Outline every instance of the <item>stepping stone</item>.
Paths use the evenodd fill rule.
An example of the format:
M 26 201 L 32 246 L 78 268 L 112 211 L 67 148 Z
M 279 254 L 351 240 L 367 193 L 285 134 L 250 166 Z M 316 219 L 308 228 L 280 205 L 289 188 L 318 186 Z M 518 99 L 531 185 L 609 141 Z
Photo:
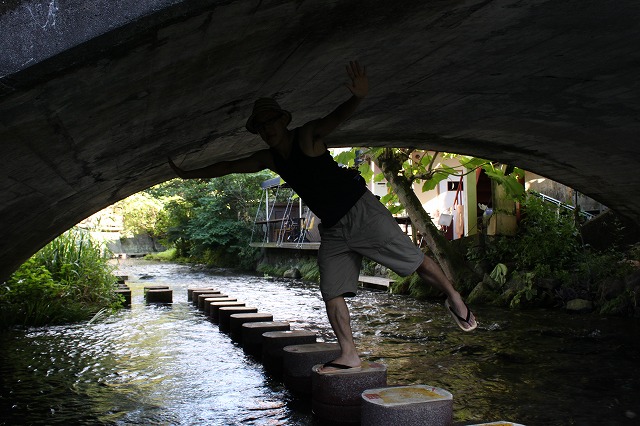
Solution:
M 198 302 L 198 296 L 201 294 L 218 294 L 221 292 L 220 291 L 213 289 L 199 289 L 197 290 L 193 290 L 191 294 L 191 300 L 194 305 L 197 306 Z
M 169 289 L 169 286 L 158 285 L 154 285 L 152 286 L 144 286 L 143 289 L 144 294 L 146 295 L 146 293 L 150 290 L 165 289 Z
M 216 302 L 236 302 L 237 300 L 236 298 L 232 298 L 221 294 L 220 297 L 216 297 L 206 298 L 204 304 L 204 313 L 208 316 L 212 315 L 211 314 L 211 303 Z
M 147 303 L 153 303 L 168 304 L 172 303 L 172 293 L 173 293 L 171 289 L 151 289 L 146 292 L 145 297 Z
M 211 292 L 203 293 L 199 293 L 193 295 L 193 304 L 200 310 L 204 310 L 204 300 L 207 298 L 213 297 L 222 294 L 218 291 L 209 291 Z
M 131 291 L 128 287 L 126 288 L 120 288 L 115 290 L 115 293 L 123 296 L 124 298 L 123 306 L 130 306 L 131 304 Z
M 226 333 L 230 333 L 230 317 L 232 314 L 245 313 L 257 313 L 258 311 L 257 307 L 237 306 L 228 306 L 224 307 L 219 307 L 219 320 L 218 322 L 219 330 Z
M 315 332 L 304 330 L 291 330 L 289 331 L 274 331 L 262 333 L 262 361 L 266 371 L 275 376 L 281 375 L 283 371 L 283 361 L 284 353 L 283 348 L 292 345 L 315 343 L 317 337 Z
M 362 362 L 361 367 L 356 369 L 333 370 L 321 373 L 322 363 L 312 367 L 312 410 L 321 420 L 332 421 L 339 419 L 345 423 L 359 423 L 361 418 L 361 408 L 362 394 L 365 390 L 379 388 L 387 386 L 387 369 L 386 365 L 368 362 Z
M 331 361 L 337 358 L 341 353 L 340 345 L 336 343 L 329 343 L 319 342 L 315 343 L 298 345 L 291 345 L 283 348 L 283 377 L 285 386 L 295 392 L 302 394 L 311 394 L 312 388 L 312 382 L 311 375 L 313 366 Z
M 425 385 L 405 386 L 389 387 L 365 390 L 362 394 L 362 424 L 373 426 L 385 426 L 391 424 L 400 424 L 404 426 L 417 426 L 421 425 L 446 426 L 453 423 L 453 397 L 451 393 L 443 389 Z
M 228 296 L 217 291 L 217 293 L 209 293 L 199 294 L 198 297 L 198 309 L 204 311 L 205 309 L 205 303 L 206 299 L 215 298 L 222 298 Z
M 190 287 L 187 289 L 188 295 L 188 301 L 192 301 L 193 300 L 192 295 L 193 291 L 198 291 L 205 290 L 210 291 L 208 290 L 214 291 L 217 289 L 210 287 Z
M 245 306 L 245 302 L 233 301 L 229 301 L 225 302 L 210 302 L 210 318 L 214 324 L 219 324 L 219 309 L 225 307 L 236 307 Z
M 243 330 L 242 333 L 242 341 L 243 351 L 247 354 L 253 355 L 257 358 L 261 358 L 262 352 L 262 345 L 263 335 L 265 332 L 276 331 L 286 331 L 290 329 L 290 324 L 287 322 L 277 322 L 270 321 L 264 322 L 246 323 L 242 325 Z
M 230 315 L 230 335 L 233 341 L 240 343 L 242 342 L 242 337 L 243 327 L 242 327 L 245 323 L 273 321 L 273 315 L 268 313 L 238 313 Z

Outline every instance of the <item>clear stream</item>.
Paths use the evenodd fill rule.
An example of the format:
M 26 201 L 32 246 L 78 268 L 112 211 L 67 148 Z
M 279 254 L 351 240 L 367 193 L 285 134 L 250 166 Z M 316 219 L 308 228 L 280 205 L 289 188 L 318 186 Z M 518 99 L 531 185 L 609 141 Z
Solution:
M 321 340 L 332 341 L 332 334 L 315 284 L 235 274 L 223 271 L 206 271 L 179 265 L 130 260 L 120 265 L 121 273 L 129 275 L 134 298 L 131 308 L 90 324 L 34 328 L 0 334 L 0 424 L 231 425 L 317 425 L 308 401 L 292 396 L 282 384 L 266 375 L 262 367 L 187 301 L 187 286 L 211 286 L 274 315 L 275 320 L 289 320 L 293 328 L 316 330 Z M 458 330 L 441 305 L 371 290 L 363 290 L 350 303 L 355 337 L 364 358 L 388 365 L 388 384 L 427 384 L 447 389 L 454 394 L 454 419 L 461 423 L 508 420 L 529 425 L 640 425 L 640 349 L 638 320 L 567 314 L 543 310 L 518 311 L 481 307 L 475 309 L 481 324 L 477 332 L 466 334 Z M 166 284 L 175 290 L 172 306 L 148 306 L 144 303 L 143 286 Z

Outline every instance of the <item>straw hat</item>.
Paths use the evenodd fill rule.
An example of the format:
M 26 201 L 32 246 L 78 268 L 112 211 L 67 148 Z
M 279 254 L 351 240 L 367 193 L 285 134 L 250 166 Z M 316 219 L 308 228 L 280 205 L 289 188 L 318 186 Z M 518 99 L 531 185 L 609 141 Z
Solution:
M 282 109 L 277 102 L 272 98 L 260 98 L 255 101 L 253 108 L 252 114 L 248 119 L 246 123 L 246 129 L 253 134 L 257 134 L 258 132 L 254 125 L 254 121 L 257 114 L 264 111 L 277 111 L 281 113 L 287 117 L 287 121 L 286 126 L 290 123 L 292 118 L 291 114 L 287 111 Z

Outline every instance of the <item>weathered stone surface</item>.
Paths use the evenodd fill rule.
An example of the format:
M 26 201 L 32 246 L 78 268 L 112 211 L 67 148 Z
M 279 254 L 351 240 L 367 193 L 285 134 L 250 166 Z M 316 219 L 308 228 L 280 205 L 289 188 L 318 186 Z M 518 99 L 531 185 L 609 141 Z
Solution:
M 303 276 L 298 268 L 292 268 L 287 270 L 286 270 L 283 275 L 284 278 L 299 279 Z
M 221 297 L 219 298 L 225 297 L 227 296 L 217 291 L 211 291 L 213 292 L 198 294 L 197 297 L 197 303 L 193 302 L 197 305 L 198 309 L 204 311 L 205 307 L 205 300 L 210 298 Z
M 640 59 L 639 4 L 632 0 L 617 0 L 615 7 L 598 0 L 565 1 L 527 0 L 441 2 L 376 0 L 363 5 L 358 0 L 289 2 L 195 1 L 164 0 L 107 2 L 13 0 L 0 4 L 0 137 L 5 167 L 0 177 L 1 281 L 41 246 L 85 217 L 137 191 L 174 177 L 165 160 L 170 155 L 185 169 L 248 155 L 265 146 L 258 138 L 242 130 L 256 96 L 273 95 L 293 113 L 293 127 L 326 114 L 348 96 L 342 64 L 356 58 L 368 65 L 372 91 L 357 113 L 325 142 L 330 146 L 408 146 L 469 154 L 513 164 L 566 184 L 612 208 L 637 226 L 640 212 L 640 186 L 637 170 L 640 100 L 636 90 Z
M 171 289 L 149 289 L 145 294 L 145 298 L 147 303 L 157 303 L 168 304 L 173 302 L 172 298 L 173 292 Z
M 290 329 L 290 325 L 288 322 L 280 321 L 275 322 L 271 321 L 272 322 L 265 322 L 247 323 L 243 324 L 242 341 L 243 351 L 258 358 L 260 358 L 262 354 L 262 336 L 265 332 L 274 331 L 286 331 Z
M 400 386 L 365 390 L 362 394 L 362 424 L 370 426 L 385 426 L 389 425 L 418 426 L 428 425 L 433 426 L 447 426 L 453 423 L 453 395 L 446 390 L 424 385 L 413 385 L 411 386 Z
M 188 301 L 192 301 L 192 296 L 194 291 L 212 290 L 216 290 L 214 288 L 200 287 L 191 287 L 187 289 L 187 299 Z
M 287 331 L 273 331 L 262 333 L 262 361 L 265 368 L 270 374 L 278 376 L 282 374 L 283 368 L 284 347 L 292 345 L 308 344 L 316 342 L 316 333 L 308 330 L 291 330 Z
M 250 306 L 224 306 L 219 308 L 218 317 L 218 322 L 219 330 L 229 334 L 231 321 L 230 319 L 231 315 L 241 313 L 258 313 L 258 308 Z
M 247 323 L 256 322 L 268 322 L 273 320 L 273 315 L 268 313 L 240 313 L 236 314 L 232 314 L 230 317 L 230 336 L 233 341 L 240 343 L 242 340 L 243 324 Z
M 199 302 L 199 295 L 204 294 L 218 294 L 221 292 L 217 290 L 201 289 L 203 290 L 193 290 L 191 293 L 192 298 L 191 299 L 192 303 L 197 307 Z
M 219 324 L 219 312 L 220 308 L 227 307 L 236 307 L 245 306 L 245 302 L 235 301 L 230 301 L 226 302 L 210 302 L 210 318 L 213 323 Z
M 303 394 L 311 394 L 312 388 L 312 384 L 311 375 L 313 366 L 331 361 L 337 358 L 341 352 L 340 345 L 336 343 L 319 342 L 308 344 L 287 346 L 283 348 L 283 380 L 286 387 L 295 392 Z
M 220 293 L 219 297 L 209 297 L 205 299 L 204 304 L 204 314 L 208 316 L 211 316 L 211 303 L 235 302 L 237 301 L 237 299 L 221 294 Z
M 566 309 L 571 312 L 582 313 L 590 312 L 593 310 L 594 306 L 592 301 L 581 299 L 574 299 L 567 302 Z
M 323 420 L 334 421 L 338 420 L 349 423 L 356 423 L 360 421 L 361 394 L 367 389 L 387 387 L 387 368 L 384 364 L 363 362 L 361 368 L 321 372 L 322 364 L 317 365 L 312 368 L 312 408 L 314 413 Z
M 476 285 L 467 298 L 467 302 L 471 304 L 477 303 L 481 304 L 486 303 L 490 303 L 494 301 L 499 297 L 497 293 L 490 288 L 485 282 L 481 282 Z

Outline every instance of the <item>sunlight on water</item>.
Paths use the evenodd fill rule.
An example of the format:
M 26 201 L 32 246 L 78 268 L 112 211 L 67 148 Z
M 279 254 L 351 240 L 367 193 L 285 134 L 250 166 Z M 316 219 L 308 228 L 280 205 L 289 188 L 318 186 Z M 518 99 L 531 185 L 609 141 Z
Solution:
M 293 397 L 281 383 L 267 376 L 260 363 L 256 362 L 187 301 L 188 286 L 212 286 L 274 316 L 274 320 L 290 320 L 292 328 L 317 331 L 320 340 L 334 341 L 316 284 L 191 269 L 185 266 L 134 261 L 122 265 L 122 272 L 131 276 L 132 306 L 98 323 L 28 329 L 2 334 L 0 397 L 0 424 L 113 424 L 316 425 L 307 401 Z M 506 419 L 532 425 L 635 424 L 640 414 L 640 390 L 638 321 L 567 315 L 560 312 L 534 311 L 519 312 L 488 308 L 476 309 L 482 327 L 471 335 L 458 331 L 441 304 L 421 302 L 407 297 L 366 290 L 350 302 L 355 337 L 364 358 L 388 365 L 388 384 L 430 384 L 453 392 L 455 421 L 484 421 Z M 174 304 L 166 306 L 146 306 L 143 296 L 143 286 L 165 284 L 173 288 Z

